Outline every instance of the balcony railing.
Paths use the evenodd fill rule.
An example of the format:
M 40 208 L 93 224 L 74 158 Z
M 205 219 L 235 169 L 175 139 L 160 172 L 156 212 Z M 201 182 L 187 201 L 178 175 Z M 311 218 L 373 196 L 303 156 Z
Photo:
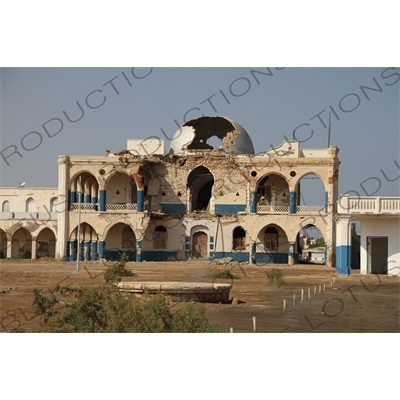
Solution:
M 355 197 L 343 196 L 338 202 L 338 213 L 355 214 L 400 214 L 400 197 Z
M 287 206 L 282 206 L 278 205 L 274 206 L 270 205 L 257 205 L 257 213 L 262 214 L 272 213 L 281 214 L 288 214 L 289 212 L 289 207 Z
M 106 205 L 106 211 L 137 211 L 137 204 L 135 203 L 120 203 L 116 204 L 108 203 Z
M 296 213 L 325 213 L 325 207 L 320 205 L 309 205 L 311 206 L 305 205 L 298 205 L 300 206 L 296 206 Z
M 70 208 L 72 210 L 78 210 L 79 208 L 82 210 L 95 210 L 96 205 L 98 209 L 98 204 L 88 203 L 71 203 Z

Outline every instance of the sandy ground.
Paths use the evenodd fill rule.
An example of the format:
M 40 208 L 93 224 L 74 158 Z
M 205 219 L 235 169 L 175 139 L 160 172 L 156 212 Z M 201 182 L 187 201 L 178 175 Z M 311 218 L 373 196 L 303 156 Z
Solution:
M 400 332 L 400 277 L 391 277 L 379 275 L 361 276 L 357 270 L 351 277 L 338 277 L 333 269 L 322 266 L 311 266 L 300 265 L 289 267 L 285 265 L 279 266 L 284 272 L 286 285 L 277 289 L 267 280 L 266 271 L 278 266 L 254 266 L 246 264 L 224 265 L 188 261 L 190 262 L 139 263 L 128 263 L 127 267 L 137 273 L 137 277 L 122 280 L 150 281 L 213 282 L 208 273 L 213 269 L 232 268 L 232 272 L 240 278 L 236 280 L 217 280 L 221 283 L 232 283 L 230 298 L 234 300 L 233 304 L 205 304 L 207 318 L 219 325 L 221 332 L 252 332 L 255 316 L 256 332 Z M 17 328 L 23 328 L 28 331 L 38 330 L 39 318 L 32 307 L 33 297 L 32 289 L 48 289 L 57 284 L 78 286 L 83 285 L 100 285 L 104 283 L 103 273 L 108 265 L 102 263 L 82 262 L 78 273 L 75 263 L 59 262 L 52 260 L 0 260 L 0 286 L 1 332 L 10 332 Z M 283 311 L 283 300 L 286 300 L 286 311 Z M 179 307 L 179 304 L 172 303 L 170 307 Z M 301 297 L 302 289 L 304 294 L 302 302 Z

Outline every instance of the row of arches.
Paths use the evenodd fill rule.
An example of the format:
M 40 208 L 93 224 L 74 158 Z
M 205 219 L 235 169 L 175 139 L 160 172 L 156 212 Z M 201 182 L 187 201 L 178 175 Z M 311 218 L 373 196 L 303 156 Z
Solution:
M 121 251 L 127 253 L 131 260 L 136 260 L 136 250 L 141 247 L 141 241 L 137 240 L 135 233 L 129 225 L 122 223 L 115 224 L 108 231 L 104 241 L 100 241 L 97 232 L 91 225 L 84 222 L 80 225 L 78 241 L 78 226 L 73 230 L 68 241 L 67 257 L 71 261 L 76 260 L 79 246 L 80 260 L 97 260 L 103 256 L 107 258 L 118 257 Z M 56 236 L 50 228 L 43 228 L 35 239 L 28 230 L 20 227 L 11 237 L 0 229 L 0 258 L 27 258 L 55 257 L 56 245 Z M 289 245 L 287 233 L 279 226 L 275 224 L 269 224 L 261 229 L 257 237 L 256 252 L 261 254 L 284 254 L 289 252 Z M 186 243 L 189 243 L 188 256 L 195 258 L 211 257 L 215 255 L 216 238 L 211 237 L 207 229 L 201 226 L 197 229 L 193 229 Z M 251 243 L 244 228 L 237 225 L 232 231 L 232 242 L 227 251 L 249 253 Z M 168 229 L 162 225 L 157 225 L 144 239 L 152 242 L 151 250 L 168 250 Z M 300 253 L 303 249 L 304 236 L 309 234 L 303 229 L 298 233 L 295 245 L 295 252 Z M 319 231 L 315 226 L 310 226 L 309 229 L 313 228 Z M 261 255 L 259 261 L 264 260 Z
M 250 205 L 250 212 L 281 212 L 294 213 L 304 211 L 321 212 L 327 208 L 327 194 L 325 186 L 321 179 L 315 173 L 308 173 L 303 175 L 296 183 L 294 192 L 290 192 L 289 182 L 283 175 L 275 173 L 269 173 L 258 180 L 253 200 L 251 194 L 249 199 Z M 189 211 L 195 211 L 199 212 L 211 210 L 211 201 L 213 194 L 222 195 L 224 192 L 224 182 L 215 182 L 214 177 L 210 170 L 203 166 L 199 166 L 189 173 L 187 185 L 189 189 L 190 207 Z M 238 186 L 237 197 L 242 188 Z
M 7 234 L 4 230 L 0 229 L 0 258 L 4 259 L 7 258 L 32 258 L 49 257 L 54 258 L 56 254 L 56 235 L 51 229 L 46 227 L 40 231 L 37 237 L 33 237 L 31 233 L 25 228 L 21 227 L 11 235 Z
M 176 251 L 173 243 L 168 243 L 168 228 L 162 225 L 151 228 L 144 236 L 142 240 L 137 239 L 134 230 L 128 225 L 124 223 L 118 223 L 112 226 L 106 233 L 104 241 L 99 241 L 97 233 L 90 225 L 83 223 L 81 232 L 79 236 L 80 260 L 97 260 L 99 256 L 109 259 L 117 259 L 121 252 L 125 252 L 130 260 L 137 260 L 138 251 L 141 251 L 143 241 L 147 241 L 146 251 L 168 250 L 172 248 Z M 248 259 L 248 255 L 252 251 L 251 247 L 255 243 L 258 262 L 287 262 L 290 245 L 287 234 L 283 228 L 275 224 L 269 224 L 260 230 L 254 243 L 253 239 L 249 239 L 246 230 L 241 226 L 234 227 L 230 233 L 224 232 L 224 238 L 218 238 L 225 242 L 223 253 L 240 253 L 247 254 L 244 259 Z M 186 241 L 186 256 L 193 258 L 209 258 L 221 256 L 217 250 L 217 237 L 213 237 L 205 226 L 198 226 L 191 229 L 191 232 Z M 77 233 L 76 227 L 70 235 L 68 258 L 72 261 L 76 259 L 78 246 Z M 297 235 L 293 250 L 300 259 L 304 246 L 304 237 L 308 235 L 307 229 L 301 229 Z M 225 241 L 227 237 L 231 238 L 230 244 Z M 322 235 L 318 228 L 311 226 L 317 230 Z
M 35 200 L 31 197 L 30 197 L 26 200 L 25 205 L 25 212 L 34 212 L 36 211 Z M 4 200 L 1 207 L 2 212 L 8 212 L 15 211 L 19 212 L 22 210 L 14 210 L 12 209 L 10 201 L 6 200 Z M 50 199 L 49 210 L 51 212 L 57 212 L 58 202 L 58 197 L 54 197 Z
M 103 190 L 99 190 L 99 184 L 96 178 L 88 172 L 84 172 L 71 179 L 70 186 L 70 203 L 90 204 L 89 207 L 82 206 L 82 208 L 91 208 L 103 207 L 102 212 L 108 208 L 105 203 L 102 207 L 101 196 L 105 197 L 102 202 L 107 203 L 110 210 L 119 210 L 130 209 L 139 211 L 143 209 L 143 201 L 147 191 L 142 177 L 138 175 L 130 175 L 120 172 L 113 173 L 105 182 Z M 271 211 L 280 212 L 289 212 L 290 201 L 294 212 L 298 207 L 300 211 L 301 206 L 315 206 L 320 205 L 322 210 L 326 204 L 326 187 L 322 180 L 314 173 L 310 172 L 298 177 L 293 189 L 288 179 L 280 173 L 267 173 L 258 179 L 255 192 L 254 207 L 260 212 L 267 212 Z M 187 178 L 188 200 L 188 212 L 211 211 L 211 199 L 213 195 L 218 195 L 224 191 L 224 182 L 216 182 L 213 173 L 207 168 L 203 166 L 198 166 L 189 173 Z M 245 188 L 238 186 L 237 196 L 239 196 L 239 191 Z M 177 196 L 181 197 L 182 193 L 178 191 Z M 292 170 L 293 178 L 297 173 Z M 252 174 L 257 172 L 252 170 Z
M 318 263 L 324 263 L 327 251 L 321 231 L 315 225 L 309 225 L 299 230 L 294 241 L 290 242 L 284 229 L 278 225 L 273 223 L 265 226 L 260 230 L 255 241 L 253 238 L 248 238 L 247 232 L 242 226 L 238 226 L 233 229 L 231 233 L 225 232 L 224 238 L 218 239 L 225 242 L 223 251 L 217 244 L 216 237 L 211 236 L 209 230 L 205 227 L 200 227 L 191 237 L 191 243 L 189 256 L 196 259 L 217 258 L 229 256 L 238 261 L 248 261 L 250 255 L 254 258 L 254 262 L 261 263 L 289 263 L 289 256 L 293 258 L 293 263 L 302 262 L 309 262 L 317 258 L 310 255 L 318 253 Z M 322 238 L 323 247 L 315 245 L 316 240 L 310 236 L 311 231 L 317 239 Z M 231 237 L 231 248 L 226 241 L 226 236 Z

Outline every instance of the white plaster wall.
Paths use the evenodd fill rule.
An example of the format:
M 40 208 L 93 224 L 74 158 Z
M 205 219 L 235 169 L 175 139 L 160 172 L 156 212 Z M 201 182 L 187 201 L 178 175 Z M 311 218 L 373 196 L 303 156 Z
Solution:
M 25 212 L 25 208 L 27 199 L 33 198 L 35 203 L 34 212 L 45 212 L 50 211 L 50 203 L 51 199 L 58 196 L 58 188 L 1 188 L 0 199 L 0 210 L 1 212 L 1 207 L 4 201 L 9 201 L 10 205 L 10 212 Z
M 400 275 L 400 217 L 388 218 L 379 218 L 373 217 L 371 218 L 361 220 L 361 237 L 360 241 L 361 245 L 360 254 L 360 274 L 367 274 L 367 236 L 388 236 L 388 275 Z

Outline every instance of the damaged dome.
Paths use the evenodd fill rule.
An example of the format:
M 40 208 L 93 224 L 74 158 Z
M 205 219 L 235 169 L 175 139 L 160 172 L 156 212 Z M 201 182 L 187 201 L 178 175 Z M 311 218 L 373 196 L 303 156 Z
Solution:
M 175 133 L 170 145 L 170 153 L 179 153 L 190 150 L 204 150 L 221 149 L 228 153 L 233 152 L 239 154 L 254 154 L 254 149 L 252 141 L 246 130 L 238 123 L 226 117 L 221 116 L 213 117 L 209 117 L 205 116 L 194 119 L 187 122 Z

